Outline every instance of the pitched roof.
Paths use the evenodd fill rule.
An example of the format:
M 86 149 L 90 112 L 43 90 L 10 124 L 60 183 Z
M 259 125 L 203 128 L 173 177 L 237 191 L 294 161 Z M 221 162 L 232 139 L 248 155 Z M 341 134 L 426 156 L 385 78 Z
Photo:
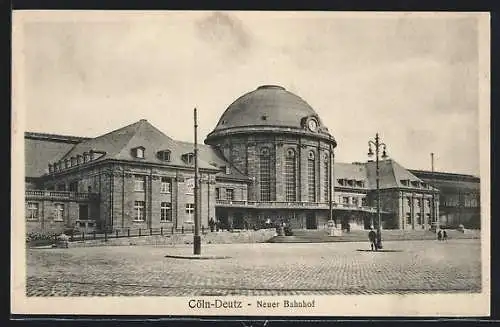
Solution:
M 411 188 L 411 182 L 415 182 L 424 183 L 423 181 L 414 175 L 409 171 L 403 167 L 393 159 L 388 159 L 379 161 L 380 183 L 380 189 L 389 188 Z M 369 188 L 376 188 L 376 163 L 371 161 L 366 163 Z M 409 186 L 404 185 L 401 181 L 406 180 L 410 182 Z M 435 188 L 429 187 L 430 191 Z
M 340 163 L 334 162 L 334 170 L 335 186 L 341 186 L 338 182 L 339 179 L 345 179 L 361 181 L 367 181 L 367 173 L 365 164 L 359 163 Z
M 223 171 L 219 172 L 216 176 L 223 178 L 245 180 L 250 180 L 250 178 L 228 162 L 224 157 L 222 153 L 215 148 L 209 145 L 203 144 L 198 144 L 198 149 L 199 159 L 209 163 L 211 165 L 219 168 L 224 166 L 228 166 L 231 168 L 229 174 L 227 174 Z M 180 141 L 176 141 L 179 145 L 185 149 L 194 149 L 194 144 L 190 142 Z
M 25 177 L 38 177 L 43 175 L 48 172 L 48 163 L 59 160 L 66 153 L 72 149 L 74 145 L 74 141 L 70 140 L 55 140 L 48 137 L 41 138 L 33 133 L 25 133 L 25 138 L 24 142 L 25 148 Z
M 186 148 L 183 145 L 169 137 L 145 120 L 141 120 L 137 122 L 92 139 L 86 140 L 74 146 L 75 147 L 62 158 L 65 159 L 82 154 L 91 150 L 96 151 L 102 151 L 106 153 L 95 161 L 101 161 L 107 159 L 124 160 L 128 161 L 164 164 L 166 163 L 157 157 L 157 152 L 163 150 L 170 150 L 170 158 L 169 165 L 192 167 L 182 160 L 182 155 L 189 152 L 193 152 L 193 149 Z M 145 150 L 144 158 L 137 158 L 133 156 L 132 149 L 143 146 Z M 200 169 L 215 169 L 215 167 L 201 159 L 198 161 Z

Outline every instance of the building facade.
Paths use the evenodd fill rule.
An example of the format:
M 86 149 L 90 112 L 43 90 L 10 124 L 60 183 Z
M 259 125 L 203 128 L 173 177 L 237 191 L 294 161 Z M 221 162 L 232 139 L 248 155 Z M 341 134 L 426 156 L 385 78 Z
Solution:
M 479 229 L 481 224 L 480 213 L 480 178 L 475 176 L 469 175 L 440 172 L 436 172 L 417 170 L 411 170 L 412 173 L 440 190 L 439 211 L 439 218 L 440 224 L 449 228 L 455 228 L 462 224 L 466 228 Z
M 335 162 L 334 151 L 337 145 L 334 137 L 311 106 L 301 98 L 279 86 L 261 86 L 235 100 L 226 110 L 213 130 L 199 146 L 198 157 L 200 198 L 197 209 L 194 204 L 194 144 L 174 140 L 144 120 L 94 138 L 89 138 L 33 133 L 25 133 L 26 159 L 26 215 L 28 231 L 61 231 L 66 228 L 113 231 L 134 228 L 192 228 L 194 221 L 194 210 L 199 210 L 202 225 L 206 227 L 211 218 L 230 229 L 257 228 L 268 223 L 287 223 L 294 228 L 321 229 L 332 219 L 338 227 L 364 229 L 376 224 L 376 171 L 374 162 L 348 164 Z M 414 229 L 429 228 L 434 217 L 439 216 L 439 190 L 392 160 L 382 160 L 380 164 L 379 174 L 383 228 Z

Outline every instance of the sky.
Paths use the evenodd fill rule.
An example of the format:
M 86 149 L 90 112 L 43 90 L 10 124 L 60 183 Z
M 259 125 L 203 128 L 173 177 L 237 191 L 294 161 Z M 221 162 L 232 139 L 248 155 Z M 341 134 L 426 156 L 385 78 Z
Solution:
M 431 170 L 430 152 L 435 153 L 434 170 L 479 175 L 478 86 L 478 18 L 473 15 L 445 15 L 420 17 L 408 14 L 365 15 L 349 16 L 332 13 L 276 12 L 189 12 L 115 13 L 98 14 L 51 16 L 24 22 L 22 62 L 27 131 L 95 137 L 144 118 L 175 140 L 193 141 L 193 107 L 198 108 L 199 142 L 214 128 L 224 110 L 240 96 L 264 84 L 277 84 L 300 96 L 313 107 L 338 142 L 334 157 L 339 162 L 367 161 L 368 140 L 378 132 L 391 158 L 410 169 Z

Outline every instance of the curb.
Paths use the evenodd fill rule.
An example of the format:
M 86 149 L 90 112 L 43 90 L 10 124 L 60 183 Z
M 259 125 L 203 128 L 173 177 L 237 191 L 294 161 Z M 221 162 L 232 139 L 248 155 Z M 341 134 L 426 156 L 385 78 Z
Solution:
M 232 257 L 228 256 L 218 256 L 198 255 L 165 255 L 166 258 L 184 259 L 203 260 L 225 259 L 228 259 Z

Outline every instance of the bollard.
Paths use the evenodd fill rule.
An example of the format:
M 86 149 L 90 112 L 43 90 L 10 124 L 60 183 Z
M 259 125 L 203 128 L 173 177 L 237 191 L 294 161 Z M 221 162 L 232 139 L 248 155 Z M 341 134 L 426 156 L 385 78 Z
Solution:
M 116 233 L 115 235 L 117 236 L 114 238 L 118 238 L 119 232 L 117 228 Z
M 95 241 L 96 237 L 96 232 L 94 229 L 93 234 L 93 238 Z
M 204 234 L 205 230 L 204 225 L 202 225 L 202 234 Z
M 172 225 L 171 232 L 172 236 L 174 233 L 174 228 Z
M 182 226 L 181 231 L 182 234 L 184 234 L 184 226 Z
M 107 232 L 108 231 L 104 230 L 104 237 L 106 243 L 107 241 Z
M 163 227 L 161 227 L 160 230 L 160 235 L 163 236 Z
M 141 236 L 141 228 L 139 228 L 139 236 Z
M 152 236 L 152 232 L 153 234 L 152 229 L 152 228 L 150 228 L 150 236 Z
M 130 228 L 128 228 L 127 231 L 127 237 L 130 237 Z
M 70 241 L 73 242 L 73 233 L 71 233 L 70 236 Z
M 85 234 L 83 230 L 82 232 L 82 241 L 86 240 L 85 239 Z

